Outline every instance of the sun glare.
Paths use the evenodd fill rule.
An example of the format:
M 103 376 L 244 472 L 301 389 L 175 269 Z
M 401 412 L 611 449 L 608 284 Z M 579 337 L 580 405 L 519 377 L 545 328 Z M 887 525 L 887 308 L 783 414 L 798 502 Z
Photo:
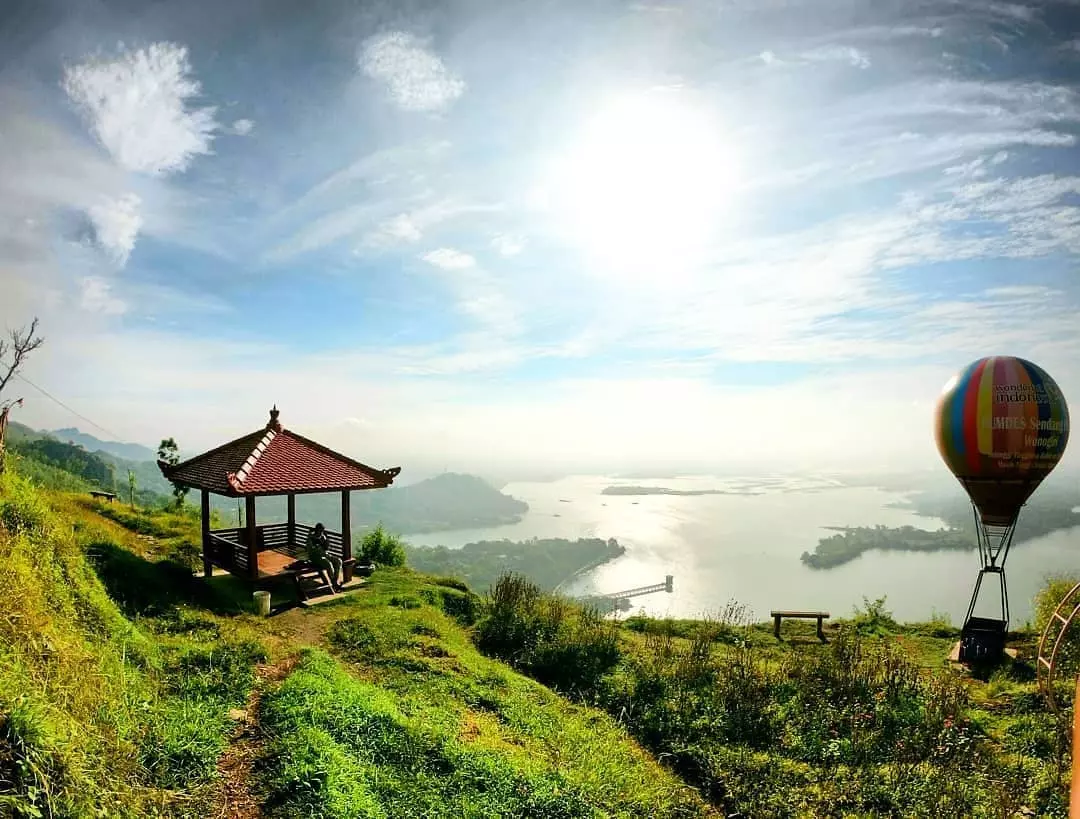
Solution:
M 554 203 L 569 232 L 598 269 L 614 272 L 652 271 L 665 277 L 690 268 L 714 235 L 732 198 L 737 166 L 717 121 L 683 92 L 671 89 L 657 89 L 618 96 L 600 107 L 559 160 L 551 180 Z

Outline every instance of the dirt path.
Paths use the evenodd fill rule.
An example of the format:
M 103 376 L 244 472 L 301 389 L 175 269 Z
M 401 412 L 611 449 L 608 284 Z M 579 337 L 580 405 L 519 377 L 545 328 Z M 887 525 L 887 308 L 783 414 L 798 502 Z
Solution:
M 221 786 L 217 809 L 212 815 L 218 819 L 257 819 L 263 815 L 255 789 L 254 765 L 260 754 L 263 738 L 259 726 L 259 711 L 262 694 L 267 685 L 279 682 L 295 667 L 298 657 L 291 656 L 272 665 L 263 665 L 256 668 L 257 680 L 251 691 L 245 709 L 229 712 L 237 723 L 229 745 L 219 760 L 218 765 Z

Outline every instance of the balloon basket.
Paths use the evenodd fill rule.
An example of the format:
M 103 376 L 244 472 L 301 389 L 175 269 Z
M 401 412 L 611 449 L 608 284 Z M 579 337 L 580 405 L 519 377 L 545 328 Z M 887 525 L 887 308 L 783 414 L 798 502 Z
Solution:
M 995 664 L 1001 661 L 1005 652 L 1006 621 L 972 616 L 967 621 L 961 631 L 959 654 L 959 661 L 966 664 Z

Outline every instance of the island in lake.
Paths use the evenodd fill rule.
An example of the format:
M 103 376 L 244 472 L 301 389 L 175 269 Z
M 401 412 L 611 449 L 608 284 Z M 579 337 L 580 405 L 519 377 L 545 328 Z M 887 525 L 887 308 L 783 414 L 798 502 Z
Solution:
M 873 549 L 904 551 L 974 550 L 977 546 L 975 525 L 970 503 L 959 493 L 917 493 L 908 505 L 917 514 L 942 519 L 948 526 L 931 531 L 912 526 L 892 527 L 883 526 L 865 527 L 825 527 L 837 533 L 820 539 L 813 552 L 803 552 L 800 560 L 810 568 L 827 569 L 842 565 Z M 1014 545 L 1059 530 L 1080 526 L 1080 518 L 1072 493 L 1063 488 L 1045 487 L 1023 507 L 1017 524 Z
M 759 495 L 765 493 L 746 490 L 726 490 L 716 489 L 682 490 L 664 487 L 642 486 L 607 486 L 600 493 L 604 495 L 627 496 L 656 495 L 687 496 L 718 495 Z
M 523 541 L 497 540 L 470 543 L 461 548 L 406 546 L 407 562 L 413 569 L 429 574 L 453 576 L 465 580 L 472 589 L 482 591 L 490 587 L 502 573 L 511 572 L 522 574 L 546 591 L 551 591 L 574 576 L 622 555 L 626 550 L 615 539 L 585 538 L 572 541 L 560 538 L 534 539 Z

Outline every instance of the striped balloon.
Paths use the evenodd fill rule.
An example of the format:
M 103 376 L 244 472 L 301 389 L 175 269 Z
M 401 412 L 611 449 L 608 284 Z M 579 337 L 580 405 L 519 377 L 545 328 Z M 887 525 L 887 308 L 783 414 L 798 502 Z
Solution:
M 1003 525 L 1014 520 L 1019 509 L 1043 479 L 1057 465 L 1066 447 L 1069 431 L 1068 409 L 1060 389 L 1051 377 L 1037 365 L 1023 359 L 1005 356 L 980 358 L 947 382 L 937 407 L 935 429 L 938 448 L 947 465 L 966 488 L 986 524 Z

